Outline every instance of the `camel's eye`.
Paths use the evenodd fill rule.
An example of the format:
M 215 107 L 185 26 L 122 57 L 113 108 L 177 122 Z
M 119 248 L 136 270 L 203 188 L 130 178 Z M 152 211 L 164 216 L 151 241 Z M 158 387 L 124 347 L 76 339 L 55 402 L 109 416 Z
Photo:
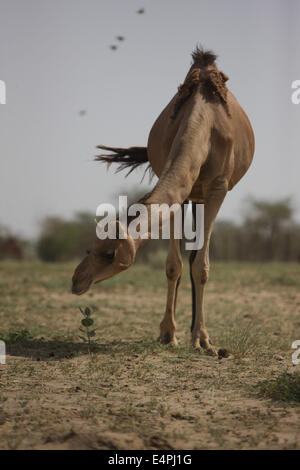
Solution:
M 114 250 L 112 251 L 105 252 L 101 255 L 104 255 L 102 256 L 109 260 L 113 260 L 115 255 L 115 251 Z
M 89 255 L 91 251 L 90 250 L 86 250 L 86 254 Z

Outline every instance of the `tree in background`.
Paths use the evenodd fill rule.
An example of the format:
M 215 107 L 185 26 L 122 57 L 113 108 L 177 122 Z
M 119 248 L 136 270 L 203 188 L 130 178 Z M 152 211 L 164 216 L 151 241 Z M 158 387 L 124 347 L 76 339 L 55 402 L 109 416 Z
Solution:
M 238 224 L 230 220 L 217 220 L 213 231 L 210 254 L 212 259 L 223 261 L 300 261 L 300 225 L 293 220 L 294 212 L 290 198 L 273 201 L 250 199 L 242 223 Z M 83 212 L 76 214 L 73 220 L 68 220 L 50 216 L 43 221 L 41 234 L 37 243 L 37 254 L 43 261 L 65 261 L 84 256 L 86 249 L 91 247 L 95 239 L 94 214 Z M 164 265 L 169 240 L 150 240 L 138 254 L 137 261 L 154 263 L 158 266 Z M 128 194 L 128 205 L 138 201 L 145 193 L 137 191 Z M 190 255 L 190 251 L 182 253 L 186 257 Z
M 229 260 L 270 261 L 274 260 L 283 261 L 299 261 L 300 253 L 300 226 L 293 219 L 294 210 L 290 198 L 287 198 L 275 201 L 271 201 L 251 199 L 249 200 L 244 219 L 240 226 L 230 221 L 220 221 L 216 223 L 212 238 L 211 251 L 212 258 L 222 260 Z
M 37 243 L 37 253 L 40 258 L 45 261 L 65 261 L 79 257 L 82 257 L 88 247 L 90 248 L 95 238 L 95 234 L 94 215 L 86 212 L 82 212 L 76 214 L 74 219 L 69 221 L 56 217 L 49 217 L 44 220 L 42 224 L 42 231 Z
M 22 260 L 28 253 L 26 252 L 27 244 L 26 242 L 17 236 L 12 234 L 10 230 L 6 227 L 0 224 L 0 260 L 11 259 L 18 260 Z

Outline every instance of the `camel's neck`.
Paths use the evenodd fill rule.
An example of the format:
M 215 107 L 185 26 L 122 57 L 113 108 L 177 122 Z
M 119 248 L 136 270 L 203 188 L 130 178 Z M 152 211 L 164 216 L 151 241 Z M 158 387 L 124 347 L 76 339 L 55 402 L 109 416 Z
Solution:
M 166 204 L 171 205 L 176 203 L 181 205 L 186 200 L 190 194 L 193 186 L 199 175 L 201 164 L 204 158 L 203 152 L 206 157 L 207 145 L 207 136 L 203 134 L 201 127 L 198 123 L 193 120 L 193 115 L 188 122 L 181 126 L 175 138 L 178 142 L 173 142 L 165 167 L 155 188 L 145 200 L 145 204 Z
M 187 177 L 185 173 L 184 168 L 180 168 L 180 165 L 173 164 L 168 169 L 161 177 L 153 191 L 145 201 L 145 204 L 166 204 L 171 205 L 176 203 L 181 205 L 188 196 L 190 191 L 187 187 Z
M 201 96 L 191 97 L 187 106 L 179 128 L 174 139 L 163 171 L 157 184 L 152 192 L 144 198 L 143 203 L 146 208 L 146 213 L 144 210 L 143 220 L 147 220 L 148 226 L 152 228 L 153 209 L 153 205 L 157 206 L 154 209 L 155 215 L 160 212 L 158 231 L 162 228 L 166 218 L 170 218 L 170 211 L 161 211 L 158 206 L 163 204 L 170 207 L 175 204 L 180 207 L 189 196 L 196 181 L 199 176 L 200 169 L 207 156 L 209 150 L 210 136 L 210 122 L 206 112 L 200 114 L 201 104 Z M 137 241 L 136 246 L 139 247 L 144 241 Z
M 153 238 L 154 231 L 158 235 L 166 224 L 170 224 L 173 217 L 176 212 L 181 210 L 181 206 L 188 197 L 196 177 L 191 172 L 188 164 L 186 168 L 182 163 L 182 159 L 179 158 L 170 165 L 165 170 L 153 191 L 141 201 L 144 209 L 140 221 L 141 233 L 142 231 L 144 236 L 133 240 L 137 251 L 148 239 Z M 133 218 L 129 218 L 129 228 Z

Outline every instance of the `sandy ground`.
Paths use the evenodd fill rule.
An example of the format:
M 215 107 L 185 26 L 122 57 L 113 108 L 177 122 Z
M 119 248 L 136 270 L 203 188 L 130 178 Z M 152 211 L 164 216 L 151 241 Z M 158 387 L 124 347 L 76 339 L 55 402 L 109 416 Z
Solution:
M 276 400 L 270 391 L 278 377 L 284 377 L 284 387 L 289 391 L 291 377 L 298 377 L 300 367 L 292 364 L 292 342 L 300 338 L 300 264 L 213 264 L 207 291 L 207 324 L 213 343 L 228 348 L 232 354 L 228 359 L 219 359 L 191 350 L 190 343 L 191 300 L 188 275 L 185 270 L 179 294 L 177 312 L 178 348 L 157 344 L 158 328 L 165 308 L 166 282 L 163 268 L 138 265 L 118 277 L 95 286 L 91 292 L 79 298 L 70 294 L 70 279 L 75 263 L 63 264 L 20 263 L 6 262 L 0 264 L 0 338 L 5 340 L 7 348 L 7 364 L 0 366 L 0 449 L 288 449 L 300 448 L 300 402 L 278 391 Z M 86 344 L 80 338 L 79 328 L 82 317 L 78 306 L 94 309 L 92 316 L 97 328 L 95 342 L 90 355 Z M 266 382 L 263 391 L 260 381 Z

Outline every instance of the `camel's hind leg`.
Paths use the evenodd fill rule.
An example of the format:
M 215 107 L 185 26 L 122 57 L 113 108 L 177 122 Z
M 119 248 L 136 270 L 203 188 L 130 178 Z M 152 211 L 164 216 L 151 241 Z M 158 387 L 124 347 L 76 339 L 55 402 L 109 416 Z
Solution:
M 180 281 L 182 270 L 182 260 L 180 248 L 180 239 L 173 239 L 173 231 L 171 225 L 171 235 L 168 254 L 166 264 L 166 274 L 168 282 L 167 303 L 164 317 L 160 325 L 160 335 L 158 339 L 162 344 L 171 344 L 177 346 L 177 340 L 175 334 L 176 327 L 175 316 L 177 293 Z
M 228 186 L 226 180 L 220 179 L 215 180 L 205 200 L 204 213 L 204 242 L 203 246 L 200 250 L 191 253 L 190 260 L 190 273 L 192 284 L 193 305 L 192 334 L 192 346 L 196 349 L 204 348 L 210 354 L 215 354 L 215 350 L 211 344 L 205 324 L 204 299 L 204 293 L 206 284 L 208 279 L 209 269 L 209 245 L 213 224 L 222 203 L 226 195 Z

